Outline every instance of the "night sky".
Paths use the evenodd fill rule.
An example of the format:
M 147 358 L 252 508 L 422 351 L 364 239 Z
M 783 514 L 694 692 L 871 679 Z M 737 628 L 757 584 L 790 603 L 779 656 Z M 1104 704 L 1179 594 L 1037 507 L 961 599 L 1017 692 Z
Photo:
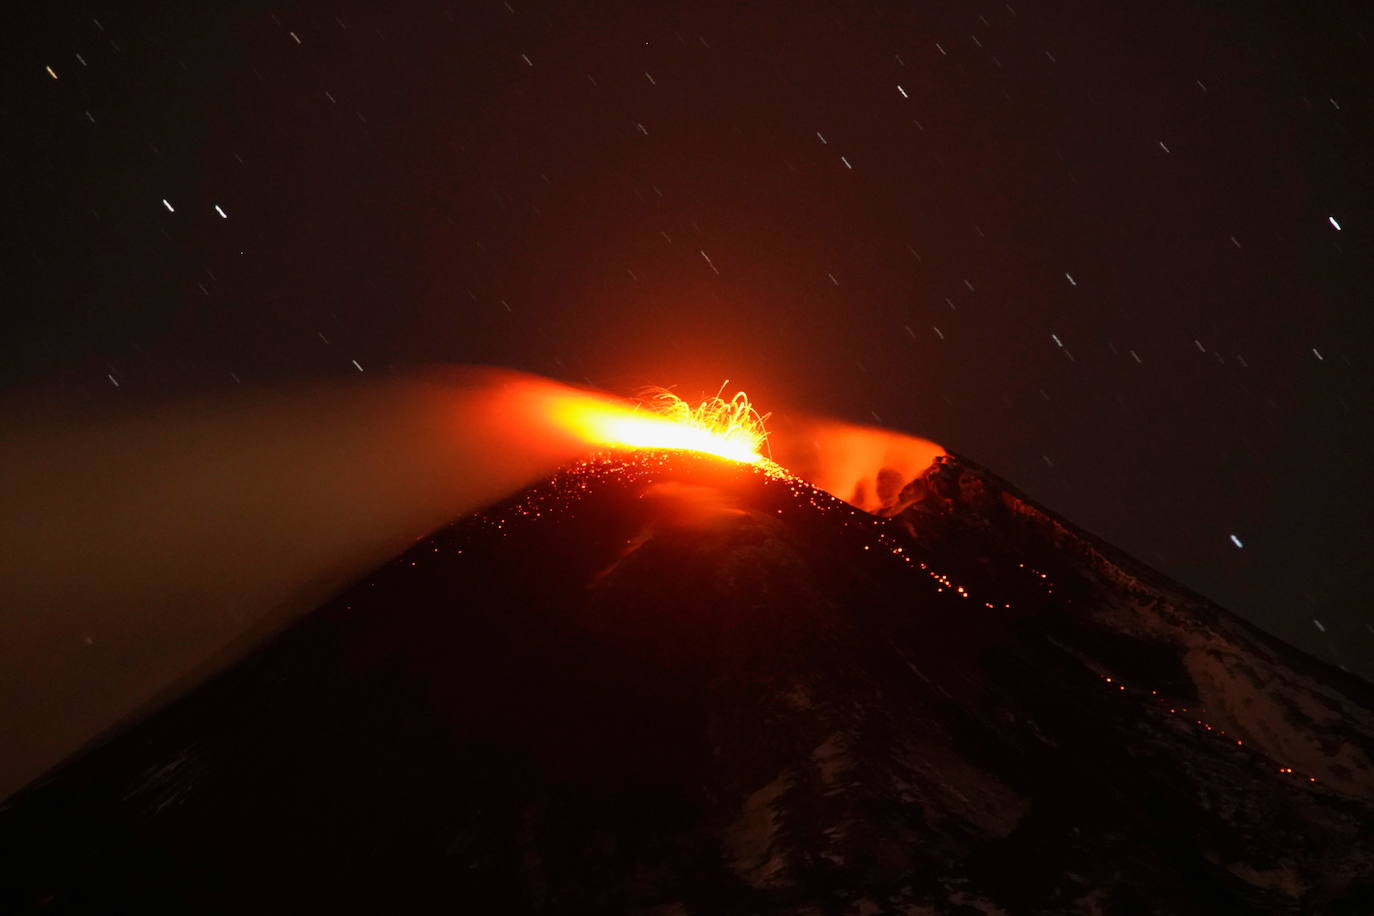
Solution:
M 7 270 L 0 386 L 10 400 L 41 390 L 95 405 L 407 369 L 436 362 L 500 364 L 629 395 L 647 383 L 712 394 L 727 377 L 767 411 L 805 410 L 925 435 L 992 468 L 1050 507 L 1294 644 L 1374 677 L 1371 541 L 1374 159 L 1370 5 L 1361 2 L 1022 2 L 579 4 L 496 0 L 446 4 L 147 3 L 142 11 L 52 2 L 7 23 L 4 94 Z

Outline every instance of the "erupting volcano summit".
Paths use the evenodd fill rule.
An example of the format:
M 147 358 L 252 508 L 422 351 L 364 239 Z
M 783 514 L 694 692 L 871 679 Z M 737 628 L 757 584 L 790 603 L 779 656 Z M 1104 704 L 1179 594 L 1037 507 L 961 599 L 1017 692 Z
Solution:
M 687 451 L 602 452 L 493 508 L 443 528 L 199 688 L 117 733 L 12 799 L 0 817 L 0 908 L 7 912 L 269 913 L 402 911 L 707 914 L 1371 912 L 1374 908 L 1374 695 L 1369 685 L 1281 643 L 1056 516 L 973 462 L 950 454 L 886 493 L 874 515 L 794 477 Z

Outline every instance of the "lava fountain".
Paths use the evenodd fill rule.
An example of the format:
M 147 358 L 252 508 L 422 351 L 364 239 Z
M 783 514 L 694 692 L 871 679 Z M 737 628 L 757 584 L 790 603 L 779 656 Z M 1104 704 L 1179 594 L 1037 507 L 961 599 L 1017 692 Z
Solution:
M 768 415 L 759 413 L 742 390 L 728 398 L 722 397 L 727 380 L 715 395 L 694 406 L 666 389 L 650 389 L 633 406 L 588 392 L 547 384 L 524 386 L 514 392 L 540 424 L 551 426 L 556 433 L 573 437 L 594 448 L 612 448 L 695 451 L 781 473 L 781 469 L 764 454 L 768 436 L 765 425 Z
M 585 449 L 676 450 L 703 453 L 754 466 L 766 474 L 803 480 L 865 511 L 882 515 L 896 509 L 905 485 L 946 452 L 935 442 L 884 429 L 857 426 L 822 418 L 792 415 L 781 428 L 770 430 L 765 426 L 772 414 L 759 412 L 742 390 L 725 398 L 727 380 L 714 395 L 694 406 L 665 388 L 650 389 L 634 404 L 528 376 L 512 376 L 502 385 L 497 410 L 535 439 L 528 447 L 559 440 Z M 523 435 L 518 429 L 503 429 L 506 438 Z

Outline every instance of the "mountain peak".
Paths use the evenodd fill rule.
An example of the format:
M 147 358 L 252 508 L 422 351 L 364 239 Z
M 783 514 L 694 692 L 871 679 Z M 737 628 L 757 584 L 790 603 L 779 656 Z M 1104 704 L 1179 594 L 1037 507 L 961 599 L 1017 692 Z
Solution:
M 1362 912 L 1373 902 L 1374 707 L 1368 686 L 1271 638 L 1062 519 L 969 460 L 950 454 L 902 487 L 878 477 L 885 515 L 869 515 L 798 479 L 704 456 L 633 451 L 580 462 L 503 504 L 440 530 L 217 678 L 61 768 L 14 800 L 0 818 L 0 851 L 13 866 L 0 895 L 13 911 L 130 908 L 143 912 L 348 910 L 423 904 L 506 912 L 637 913 Z

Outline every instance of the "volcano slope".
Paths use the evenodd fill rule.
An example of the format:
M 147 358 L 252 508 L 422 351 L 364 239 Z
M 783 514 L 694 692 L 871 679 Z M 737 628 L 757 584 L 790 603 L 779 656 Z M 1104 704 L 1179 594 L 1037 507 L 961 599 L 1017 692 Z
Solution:
M 117 731 L 8 801 L 0 818 L 0 911 L 12 912 L 251 913 L 446 911 L 484 913 L 1374 913 L 1374 698 L 1369 685 L 1277 641 L 1062 520 L 968 460 L 948 456 L 889 498 L 888 517 L 869 516 L 806 484 L 707 457 L 631 452 L 591 459 L 491 510 L 443 529 L 189 693 Z

